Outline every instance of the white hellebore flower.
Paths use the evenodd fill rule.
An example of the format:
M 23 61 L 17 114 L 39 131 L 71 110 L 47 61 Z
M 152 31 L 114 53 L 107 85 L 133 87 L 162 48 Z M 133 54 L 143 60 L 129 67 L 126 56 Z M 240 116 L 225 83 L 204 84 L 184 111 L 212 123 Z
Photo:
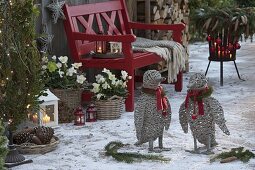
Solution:
M 109 74 L 107 75 L 111 74 L 110 70 L 109 70 L 105 68 L 104 68 L 102 72 Z
M 63 67 L 62 66 L 62 63 L 59 62 L 55 65 L 59 68 Z
M 66 56 L 60 56 L 59 59 L 60 62 L 64 64 L 65 63 L 67 63 L 68 59 L 68 57 Z
M 79 84 L 83 84 L 86 79 L 87 78 L 83 75 L 77 75 L 77 80 L 76 80 Z
M 128 76 L 129 81 L 131 78 L 132 80 L 132 76 Z
M 122 80 L 118 80 L 116 83 L 116 85 L 118 85 L 122 86 L 123 85 L 123 81 Z
M 43 64 L 44 63 L 47 63 L 48 61 L 48 59 L 45 55 L 42 59 Z
M 112 80 L 116 80 L 116 79 L 115 75 L 110 73 L 109 75 L 108 73 L 109 80 L 114 81 Z
M 60 70 L 58 70 L 58 71 L 60 78 L 62 78 L 64 74 L 64 72 Z
M 103 95 L 104 97 L 104 95 L 100 93 L 99 92 L 96 96 L 99 101 Z
M 117 84 L 116 79 L 115 79 L 111 81 L 111 84 L 115 86 Z
M 123 80 L 126 80 L 128 76 L 128 73 L 126 71 L 122 70 L 121 73 L 122 76 L 121 76 Z
M 95 77 L 98 84 L 99 83 L 104 83 L 105 82 L 105 78 L 100 74 L 99 74 Z
M 92 84 L 93 88 L 91 91 L 94 93 L 98 93 L 100 89 L 99 86 L 100 88 L 100 84 L 94 83 Z
M 75 63 L 71 65 L 76 69 L 80 68 L 82 65 L 82 63 L 80 61 L 79 63 Z
M 125 81 L 122 85 L 123 88 L 126 88 L 127 87 L 127 83 Z
M 43 70 L 46 70 L 47 68 L 46 64 L 45 66 L 44 64 L 42 67 Z
M 56 60 L 56 55 L 53 55 L 52 58 L 54 60 Z
M 102 83 L 102 88 L 105 89 L 111 88 L 110 87 L 109 85 L 106 81 L 103 85 Z
M 73 67 L 72 67 L 68 69 L 66 75 L 69 76 L 73 76 L 74 73 L 77 73 L 77 70 Z

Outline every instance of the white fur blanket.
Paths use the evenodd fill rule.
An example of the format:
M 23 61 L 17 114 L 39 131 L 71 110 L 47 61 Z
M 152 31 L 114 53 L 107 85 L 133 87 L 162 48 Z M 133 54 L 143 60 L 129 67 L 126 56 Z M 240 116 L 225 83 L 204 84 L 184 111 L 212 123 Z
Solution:
M 138 37 L 137 37 L 136 41 L 132 43 L 133 49 L 135 51 L 146 51 L 155 53 L 160 56 L 167 62 L 168 76 L 168 83 L 172 83 L 177 81 L 177 74 L 185 69 L 185 50 L 181 44 L 173 41 L 165 40 L 152 40 L 144 38 Z

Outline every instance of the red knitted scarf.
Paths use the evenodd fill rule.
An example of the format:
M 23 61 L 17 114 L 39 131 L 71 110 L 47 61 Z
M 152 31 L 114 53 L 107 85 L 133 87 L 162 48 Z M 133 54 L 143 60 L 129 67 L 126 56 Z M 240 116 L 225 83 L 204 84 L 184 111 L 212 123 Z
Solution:
M 163 89 L 162 86 L 158 86 L 158 88 L 156 90 L 147 88 L 142 88 L 142 91 L 145 93 L 152 94 L 156 94 L 157 104 L 157 110 L 160 111 L 162 110 L 162 115 L 165 116 L 168 114 L 168 105 L 167 98 Z
M 199 114 L 200 115 L 204 115 L 204 110 L 203 99 L 203 95 L 208 92 L 209 88 L 207 86 L 205 89 L 199 90 L 188 90 L 188 91 L 185 101 L 185 107 L 187 110 L 189 101 L 190 98 L 193 102 L 194 100 L 192 119 L 195 120 Z M 198 105 L 198 114 L 196 112 L 196 105 Z

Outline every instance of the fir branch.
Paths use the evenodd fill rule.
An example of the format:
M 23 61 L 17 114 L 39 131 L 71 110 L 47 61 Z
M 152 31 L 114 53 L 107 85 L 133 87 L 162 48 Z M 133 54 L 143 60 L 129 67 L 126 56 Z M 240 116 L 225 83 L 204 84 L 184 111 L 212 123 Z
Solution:
M 251 158 L 255 158 L 255 154 L 249 151 L 250 150 L 245 150 L 244 152 L 244 147 L 240 147 L 236 148 L 232 148 L 231 151 L 227 152 L 223 152 L 210 159 L 210 162 L 214 162 L 217 159 L 224 159 L 235 156 L 236 157 L 240 160 L 245 163 L 246 162 L 248 162 Z
M 109 142 L 105 147 L 106 153 L 107 156 L 111 156 L 117 160 L 118 161 L 122 162 L 131 163 L 144 160 L 154 160 L 167 162 L 171 160 L 170 159 L 165 158 L 161 155 L 154 155 L 150 154 L 144 155 L 146 154 L 132 153 L 127 152 L 121 153 L 116 152 L 119 151 L 117 150 L 125 146 L 126 145 L 121 142 L 117 141 L 111 141 L 113 142 Z

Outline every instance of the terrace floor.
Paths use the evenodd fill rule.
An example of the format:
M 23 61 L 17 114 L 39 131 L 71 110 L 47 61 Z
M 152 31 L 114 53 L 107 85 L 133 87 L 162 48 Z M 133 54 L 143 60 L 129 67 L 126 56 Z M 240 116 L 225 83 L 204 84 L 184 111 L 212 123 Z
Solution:
M 120 119 L 112 120 L 99 121 L 92 123 L 88 123 L 84 126 L 78 127 L 71 124 L 62 124 L 55 129 L 55 133 L 60 139 L 60 144 L 56 150 L 43 155 L 27 155 L 26 157 L 32 159 L 33 163 L 23 165 L 12 168 L 14 170 L 84 170 L 99 170 L 103 169 L 116 170 L 170 170 L 232 170 L 236 169 L 241 170 L 255 170 L 255 159 L 251 159 L 248 163 L 243 163 L 238 161 L 222 164 L 218 161 L 210 163 L 210 158 L 214 155 L 208 155 L 194 154 L 184 151 L 193 149 L 193 139 L 189 129 L 189 134 L 184 134 L 179 123 L 178 111 L 181 104 L 185 99 L 187 87 L 186 86 L 191 75 L 196 72 L 204 73 L 208 63 L 208 47 L 206 43 L 197 43 L 189 46 L 190 50 L 190 72 L 184 74 L 184 88 L 182 92 L 174 92 L 174 85 L 164 85 L 167 89 L 167 94 L 170 100 L 172 109 L 172 117 L 170 129 L 164 132 L 164 138 L 163 142 L 166 147 L 172 147 L 171 151 L 160 153 L 166 158 L 172 159 L 168 162 L 163 162 L 145 161 L 129 164 L 116 161 L 112 158 L 104 155 L 104 146 L 111 141 L 120 141 L 129 145 L 119 151 L 136 152 L 147 154 L 148 143 L 144 144 L 140 147 L 135 146 L 136 139 L 133 112 L 123 113 Z M 209 82 L 214 88 L 213 96 L 220 101 L 224 109 L 226 123 L 230 132 L 230 136 L 226 135 L 216 126 L 216 138 L 218 145 L 213 150 L 216 154 L 224 151 L 228 151 L 232 148 L 242 146 L 251 151 L 255 152 L 255 53 L 255 43 L 246 42 L 241 42 L 241 49 L 237 51 L 237 58 L 236 62 L 241 76 L 245 81 L 239 80 L 235 70 L 233 62 L 228 62 L 224 63 L 224 85 L 220 87 L 219 76 L 220 63 L 216 62 L 212 62 L 207 75 Z M 199 147 L 204 145 L 199 144 Z

